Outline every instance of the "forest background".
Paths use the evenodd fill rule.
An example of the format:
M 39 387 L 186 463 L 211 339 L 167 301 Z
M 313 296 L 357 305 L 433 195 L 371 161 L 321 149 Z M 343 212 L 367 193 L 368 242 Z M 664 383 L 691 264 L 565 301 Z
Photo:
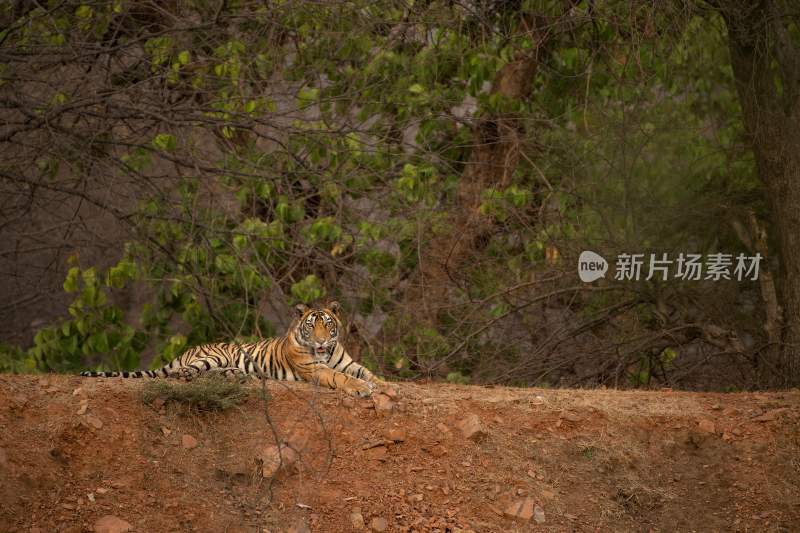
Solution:
M 310 1 L 156 0 L 17 1 L 0 6 L 0 336 L 0 371 L 25 372 L 157 367 L 199 342 L 281 335 L 292 318 L 291 304 L 337 299 L 343 304 L 352 355 L 389 379 L 431 379 L 526 386 L 667 387 L 724 390 L 798 386 L 800 377 L 800 9 L 789 0 L 628 1 Z M 646 276 L 649 256 L 675 259 L 682 253 L 762 256 L 758 279 L 678 279 L 674 261 L 667 276 Z M 612 262 L 606 277 L 588 284 L 578 280 L 578 255 L 592 249 Z M 646 257 L 641 279 L 615 279 L 614 258 L 638 252 Z

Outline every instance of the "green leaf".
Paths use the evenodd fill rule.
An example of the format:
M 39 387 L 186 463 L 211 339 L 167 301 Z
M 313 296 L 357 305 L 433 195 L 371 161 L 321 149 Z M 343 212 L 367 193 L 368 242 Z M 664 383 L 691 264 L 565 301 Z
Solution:
M 77 267 L 73 267 L 69 269 L 68 274 L 64 282 L 63 287 L 66 292 L 74 292 L 78 290 L 78 278 L 80 274 L 80 269 Z
M 91 18 L 93 14 L 93 7 L 86 5 L 81 5 L 76 9 L 75 14 L 78 18 L 85 19 Z
M 90 346 L 94 351 L 104 353 L 109 351 L 109 343 L 107 333 L 103 331 L 94 334 L 89 337 L 88 342 Z
M 177 144 L 176 139 L 173 135 L 169 134 L 162 133 L 156 135 L 152 142 L 153 146 L 157 149 L 161 151 L 170 152 L 175 150 Z
M 224 273 L 229 274 L 235 271 L 236 267 L 236 260 L 233 256 L 225 254 L 216 256 L 214 264 L 219 271 Z
M 179 53 L 177 57 L 178 61 L 181 65 L 184 65 L 188 64 L 191 58 L 190 52 L 188 50 L 184 50 Z
M 150 55 L 153 69 L 159 65 L 163 64 L 168 60 L 173 42 L 172 37 L 168 36 L 162 36 L 153 38 L 147 40 L 144 45 L 145 51 Z
M 319 89 L 315 88 L 304 87 L 299 91 L 298 95 L 301 105 L 303 104 L 307 105 L 315 101 L 319 94 Z
M 419 83 L 415 83 L 408 88 L 409 92 L 410 92 L 417 95 L 421 94 L 425 92 L 425 88 L 420 84 Z
M 291 293 L 297 301 L 307 304 L 311 303 L 322 298 L 325 292 L 320 280 L 314 275 L 310 274 L 300 281 L 292 285 L 291 289 Z

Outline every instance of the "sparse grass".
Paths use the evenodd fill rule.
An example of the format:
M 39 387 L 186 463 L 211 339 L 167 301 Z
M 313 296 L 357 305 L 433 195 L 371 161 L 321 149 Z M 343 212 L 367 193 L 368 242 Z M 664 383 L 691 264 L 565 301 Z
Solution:
M 148 381 L 143 388 L 142 396 L 144 403 L 150 403 L 157 398 L 161 398 L 166 402 L 175 402 L 199 411 L 222 411 L 241 403 L 248 397 L 248 390 L 239 382 L 227 380 L 218 376 L 204 376 L 187 383 L 159 380 Z
M 586 446 L 584 447 L 583 447 L 581 452 L 584 458 L 589 460 L 593 459 L 595 455 L 596 449 L 594 446 Z

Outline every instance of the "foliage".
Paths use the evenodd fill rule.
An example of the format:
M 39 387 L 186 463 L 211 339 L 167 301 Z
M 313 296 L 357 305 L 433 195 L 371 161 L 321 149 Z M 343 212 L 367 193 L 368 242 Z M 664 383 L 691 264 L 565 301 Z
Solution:
M 721 25 L 689 8 L 579 2 L 565 14 L 559 2 L 523 2 L 515 9 L 483 2 L 474 12 L 454 2 L 242 2 L 215 4 L 193 0 L 156 11 L 135 0 L 87 2 L 69 2 L 20 12 L 6 5 L 1 90 L 21 95 L 9 125 L 48 124 L 48 142 L 29 134 L 30 150 L 0 159 L 0 170 L 26 186 L 75 195 L 98 189 L 136 190 L 135 201 L 93 194 L 88 201 L 111 214 L 130 230 L 115 262 L 108 270 L 77 261 L 69 267 L 63 289 L 75 297 L 65 321 L 42 328 L 24 357 L 18 349 L 1 368 L 71 371 L 87 365 L 129 370 L 148 360 L 154 369 L 200 341 L 278 334 L 276 320 L 263 314 L 267 305 L 340 299 L 355 320 L 365 359 L 404 378 L 435 374 L 454 382 L 548 383 L 578 373 L 574 362 L 552 362 L 551 352 L 586 352 L 587 359 L 621 357 L 620 371 L 586 371 L 596 382 L 611 381 L 648 351 L 631 339 L 658 328 L 653 309 L 666 290 L 683 303 L 711 287 L 662 287 L 643 282 L 613 294 L 564 292 L 574 279 L 572 260 L 582 248 L 610 255 L 623 251 L 739 251 L 743 249 L 727 221 L 746 208 L 763 213 L 763 201 L 741 124 Z M 465 265 L 444 279 L 421 279 L 424 263 L 445 260 L 424 255 L 442 242 L 456 242 L 463 229 L 453 222 L 461 209 L 478 131 L 490 121 L 513 125 L 517 152 L 502 183 L 481 183 L 477 213 L 491 228 Z M 538 46 L 539 64 L 530 94 L 512 98 L 492 88 L 507 67 L 519 63 Z M 531 12 L 553 22 L 546 45 L 525 25 Z M 597 343 L 569 344 L 589 329 L 607 340 L 595 355 L 585 349 Z M 148 295 L 141 309 L 122 308 L 116 298 L 136 290 Z M 549 312 L 576 319 L 573 328 L 557 329 L 543 317 Z M 428 302 L 429 283 L 446 284 L 448 302 Z M 623 318 L 609 310 L 635 296 L 651 308 L 627 307 Z M 711 306 L 696 311 L 710 320 L 735 320 Z M 50 64 L 60 59 L 69 64 L 56 85 Z M 730 286 L 728 302 L 748 290 Z M 33 79 L 43 87 L 38 93 L 24 90 Z

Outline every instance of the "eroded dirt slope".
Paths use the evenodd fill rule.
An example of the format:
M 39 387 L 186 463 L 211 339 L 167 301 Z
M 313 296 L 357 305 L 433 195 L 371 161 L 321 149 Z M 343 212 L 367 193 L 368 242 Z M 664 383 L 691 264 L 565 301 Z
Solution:
M 270 401 L 261 400 L 257 382 L 248 402 L 225 413 L 195 414 L 177 406 L 142 403 L 140 381 L 0 375 L 0 531 L 123 531 L 128 526 L 136 532 L 351 531 L 361 526 L 388 531 L 800 531 L 800 392 L 762 394 L 712 394 L 492 388 L 435 384 L 396 384 L 388 397 L 353 399 L 304 384 L 269 384 Z M 271 479 L 262 477 L 275 469 L 274 429 L 280 441 L 290 444 L 284 453 L 287 464 Z

